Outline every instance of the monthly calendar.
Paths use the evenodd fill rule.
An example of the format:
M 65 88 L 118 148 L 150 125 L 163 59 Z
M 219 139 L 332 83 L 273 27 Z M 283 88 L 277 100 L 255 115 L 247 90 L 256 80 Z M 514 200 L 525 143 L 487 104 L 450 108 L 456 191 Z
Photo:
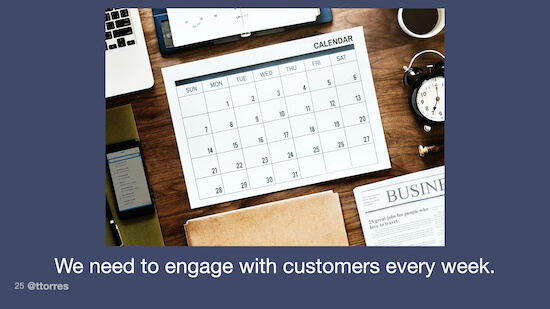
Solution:
M 195 208 L 390 168 L 390 164 L 362 27 L 330 33 L 163 68 L 162 72 L 191 208 Z

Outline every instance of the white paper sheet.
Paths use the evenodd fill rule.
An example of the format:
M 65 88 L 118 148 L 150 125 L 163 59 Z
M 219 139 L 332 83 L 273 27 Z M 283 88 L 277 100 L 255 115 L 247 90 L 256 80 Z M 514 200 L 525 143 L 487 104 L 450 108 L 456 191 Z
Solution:
M 195 208 L 389 168 L 390 164 L 362 28 L 350 29 L 178 65 L 162 69 L 172 119 L 191 207 Z
M 256 9 L 222 8 L 205 9 L 197 8 L 168 8 L 167 12 L 174 46 L 177 47 L 241 34 L 249 32 L 253 32 L 296 24 L 315 21 L 319 13 L 319 9 L 314 8 L 286 9 Z
M 445 176 L 444 165 L 426 170 L 358 187 L 354 189 L 355 198 L 365 239 L 367 246 L 445 246 Z

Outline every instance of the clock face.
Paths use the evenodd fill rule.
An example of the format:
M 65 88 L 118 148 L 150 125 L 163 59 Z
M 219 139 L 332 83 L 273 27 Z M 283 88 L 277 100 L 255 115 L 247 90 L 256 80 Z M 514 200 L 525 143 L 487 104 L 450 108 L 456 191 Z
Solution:
M 445 78 L 442 76 L 436 76 L 427 79 L 422 82 L 416 93 L 416 106 L 421 115 L 427 119 L 434 122 L 445 122 Z

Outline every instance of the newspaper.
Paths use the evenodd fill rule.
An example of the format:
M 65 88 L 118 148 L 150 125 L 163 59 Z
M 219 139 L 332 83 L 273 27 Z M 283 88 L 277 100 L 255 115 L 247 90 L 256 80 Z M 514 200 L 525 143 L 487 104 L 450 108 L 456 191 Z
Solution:
M 365 239 L 367 246 L 445 246 L 445 174 L 444 165 L 426 170 L 358 187 L 354 189 L 355 198 Z

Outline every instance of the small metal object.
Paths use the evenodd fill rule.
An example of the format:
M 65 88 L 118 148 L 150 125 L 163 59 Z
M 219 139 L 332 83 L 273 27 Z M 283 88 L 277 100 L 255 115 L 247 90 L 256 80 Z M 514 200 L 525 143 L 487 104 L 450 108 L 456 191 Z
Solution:
M 431 126 L 426 124 L 423 128 L 426 133 L 427 131 L 427 133 L 431 131 L 432 127 Z
M 431 145 L 427 146 L 419 145 L 418 148 L 420 157 L 424 157 L 426 155 L 424 154 L 432 153 L 441 152 L 444 150 L 444 146 L 443 144 L 441 145 Z

